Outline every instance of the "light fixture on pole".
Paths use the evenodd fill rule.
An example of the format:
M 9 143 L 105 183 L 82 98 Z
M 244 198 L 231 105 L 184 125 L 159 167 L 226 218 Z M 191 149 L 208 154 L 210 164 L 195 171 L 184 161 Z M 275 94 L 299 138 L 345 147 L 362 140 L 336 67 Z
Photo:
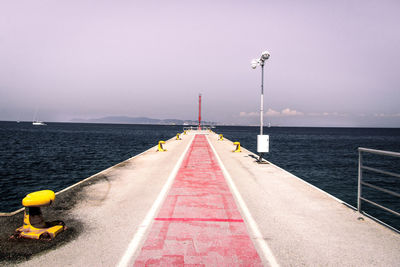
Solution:
M 261 94 L 260 115 L 260 135 L 257 136 L 257 152 L 259 152 L 259 160 L 258 160 L 261 164 L 262 160 L 262 154 L 264 153 L 268 153 L 269 151 L 269 136 L 267 135 L 263 135 L 263 105 L 264 91 L 263 87 L 264 79 L 264 65 L 265 61 L 269 59 L 270 55 L 271 54 L 267 51 L 263 51 L 259 59 L 254 59 L 251 61 L 251 65 L 254 70 L 259 64 L 261 67 Z

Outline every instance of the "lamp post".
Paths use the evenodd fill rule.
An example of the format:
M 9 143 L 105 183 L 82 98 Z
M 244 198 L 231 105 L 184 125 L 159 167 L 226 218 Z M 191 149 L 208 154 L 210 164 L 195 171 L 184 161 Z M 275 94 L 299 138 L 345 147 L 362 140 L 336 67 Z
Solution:
M 260 134 L 257 139 L 257 150 L 260 154 L 259 155 L 259 162 L 263 161 L 262 160 L 262 156 L 263 152 L 268 152 L 269 150 L 269 136 L 267 135 L 263 135 L 263 108 L 264 90 L 263 86 L 264 82 L 264 65 L 265 61 L 269 59 L 270 55 L 271 54 L 267 51 L 263 51 L 259 59 L 253 59 L 251 63 L 252 68 L 255 69 L 259 64 L 261 67 L 261 93 L 260 114 Z

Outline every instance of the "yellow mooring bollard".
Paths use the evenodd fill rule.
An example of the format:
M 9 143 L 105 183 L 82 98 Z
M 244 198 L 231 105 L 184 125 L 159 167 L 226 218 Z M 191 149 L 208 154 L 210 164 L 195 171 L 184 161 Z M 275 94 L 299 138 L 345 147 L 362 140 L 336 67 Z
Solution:
M 157 152 L 163 152 L 168 150 L 163 148 L 163 144 L 165 144 L 165 141 L 159 141 L 158 146 Z
M 42 213 L 40 207 L 49 206 L 54 202 L 55 198 L 55 193 L 50 190 L 41 190 L 28 194 L 22 201 L 23 206 L 25 207 L 23 223 L 23 226 L 16 229 L 16 233 L 10 238 L 18 238 L 41 239 L 45 239 L 47 240 L 55 238 L 55 236 L 66 229 L 64 222 L 60 221 L 45 222 L 43 218 Z
M 186 135 L 187 135 L 187 131 L 185 130 L 183 134 Z
M 176 138 L 176 140 L 182 140 L 180 137 L 180 135 L 181 134 L 177 133 Z
M 223 140 L 223 135 L 221 134 L 220 133 L 218 141 L 223 141 L 224 139 Z
M 236 145 L 236 149 L 231 152 L 241 152 L 240 142 L 235 142 L 232 144 Z

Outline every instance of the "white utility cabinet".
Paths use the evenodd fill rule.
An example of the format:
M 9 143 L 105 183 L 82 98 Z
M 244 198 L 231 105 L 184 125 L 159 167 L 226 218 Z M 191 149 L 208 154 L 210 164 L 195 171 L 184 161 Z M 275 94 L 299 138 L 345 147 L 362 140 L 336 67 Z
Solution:
M 269 135 L 258 135 L 257 138 L 257 152 L 260 153 L 268 153 L 269 151 Z

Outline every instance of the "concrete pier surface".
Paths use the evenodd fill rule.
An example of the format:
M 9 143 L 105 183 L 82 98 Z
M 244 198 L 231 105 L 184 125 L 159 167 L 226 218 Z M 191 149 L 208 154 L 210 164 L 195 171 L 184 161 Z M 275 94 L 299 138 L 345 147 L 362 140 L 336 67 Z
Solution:
M 166 152 L 156 152 L 156 147 L 111 168 L 72 188 L 57 195 L 54 211 L 46 213 L 54 219 L 63 219 L 70 228 L 50 242 L 26 240 L 9 241 L 5 239 L 11 230 L 22 225 L 22 214 L 0 218 L 1 231 L 0 265 L 37 266 L 143 266 L 181 266 L 188 264 L 213 266 L 400 266 L 400 235 L 365 217 L 359 220 L 360 215 L 333 197 L 272 164 L 257 164 L 253 154 L 242 147 L 242 153 L 233 153 L 234 145 L 230 140 L 218 141 L 217 134 L 206 131 L 190 131 L 188 135 L 181 135 L 182 140 L 169 139 L 165 144 Z M 202 149 L 193 150 L 196 145 Z M 187 157 L 191 153 L 191 161 Z

